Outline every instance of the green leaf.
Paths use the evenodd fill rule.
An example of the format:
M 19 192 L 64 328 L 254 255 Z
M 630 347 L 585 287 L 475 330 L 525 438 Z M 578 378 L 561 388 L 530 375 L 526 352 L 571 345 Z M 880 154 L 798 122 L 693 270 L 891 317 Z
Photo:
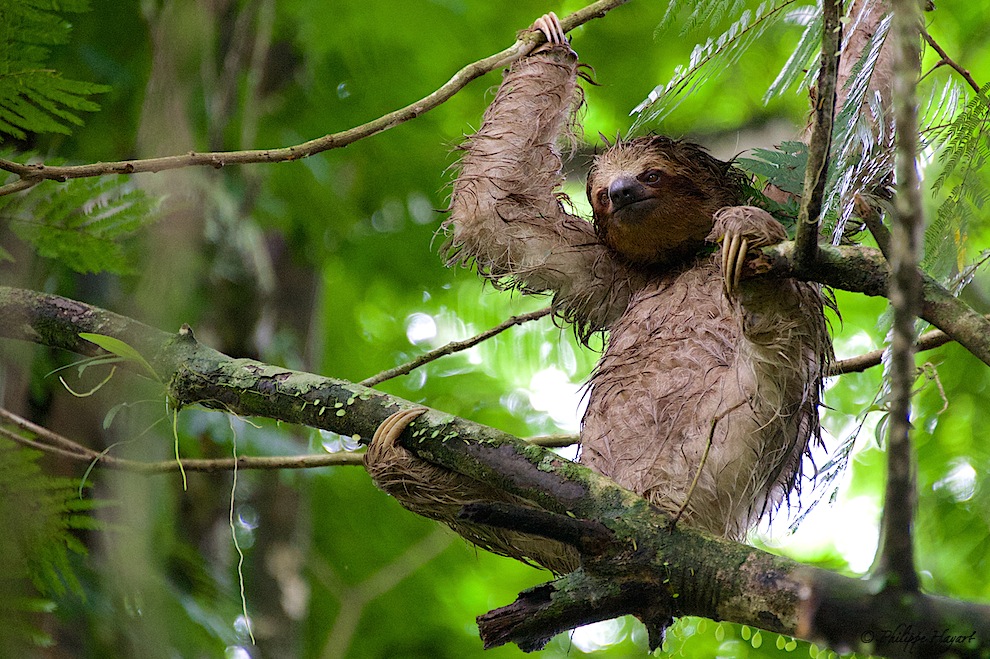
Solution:
M 81 338 L 97 345 L 105 350 L 128 360 L 139 364 L 144 367 L 151 376 L 157 380 L 158 378 L 157 374 L 151 366 L 140 353 L 127 343 L 114 337 L 91 333 L 78 333 Z
M 47 596 L 60 596 L 69 591 L 82 595 L 82 587 L 72 569 L 70 554 L 85 554 L 86 550 L 73 531 L 103 528 L 89 513 L 95 506 L 95 501 L 78 499 L 73 480 L 46 476 L 38 464 L 41 452 L 22 447 L 7 439 L 0 437 L 0 491 L 3 495 L 0 505 L 0 524 L 5 531 L 0 536 L 0 553 L 4 561 L 4 569 L 0 575 L 0 591 L 5 594 L 0 600 L 0 616 L 4 621 L 7 638 L 13 636 L 33 645 L 45 639 L 36 628 L 38 612 L 50 612 L 54 606 Z
M 736 161 L 744 170 L 764 178 L 770 183 L 784 191 L 800 196 L 803 191 L 804 176 L 807 162 L 807 147 L 803 142 L 791 141 L 781 142 L 777 150 L 759 149 L 753 149 L 750 157 L 739 157 Z

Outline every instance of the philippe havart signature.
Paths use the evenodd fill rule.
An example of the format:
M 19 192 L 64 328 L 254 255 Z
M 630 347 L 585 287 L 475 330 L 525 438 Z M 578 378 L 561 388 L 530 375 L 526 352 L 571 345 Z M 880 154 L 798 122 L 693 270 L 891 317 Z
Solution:
M 926 630 L 916 629 L 911 625 L 900 625 L 893 629 L 886 629 L 868 630 L 862 633 L 860 639 L 863 643 L 883 645 L 902 644 L 909 647 L 917 644 L 964 645 L 976 641 L 976 631 L 967 634 L 952 634 L 948 628 L 941 630 Z

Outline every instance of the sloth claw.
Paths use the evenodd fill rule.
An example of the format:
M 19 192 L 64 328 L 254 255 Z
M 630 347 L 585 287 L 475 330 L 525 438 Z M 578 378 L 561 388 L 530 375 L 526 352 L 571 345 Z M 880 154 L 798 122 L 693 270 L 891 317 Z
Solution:
M 723 281 L 723 287 L 727 296 L 733 296 L 738 289 L 744 264 L 746 260 L 749 244 L 748 238 L 734 231 L 726 232 L 723 242 L 721 254 Z
M 377 428 L 371 441 L 371 445 L 377 446 L 383 448 L 389 448 L 394 445 L 398 438 L 410 423 L 427 411 L 426 407 L 416 407 L 397 412 L 386 418 Z

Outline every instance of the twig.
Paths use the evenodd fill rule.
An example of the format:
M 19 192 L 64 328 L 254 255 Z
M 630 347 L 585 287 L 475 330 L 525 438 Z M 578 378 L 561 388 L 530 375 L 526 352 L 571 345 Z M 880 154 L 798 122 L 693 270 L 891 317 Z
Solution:
M 511 317 L 500 324 L 466 340 L 452 342 L 424 354 L 399 366 L 386 370 L 359 382 L 363 386 L 372 387 L 385 381 L 408 373 L 415 369 L 444 356 L 468 349 L 492 337 L 513 326 L 544 317 L 552 312 L 551 306 L 536 311 Z
M 896 53 L 894 68 L 894 107 L 896 134 L 896 179 L 898 183 L 892 236 L 890 297 L 894 317 L 892 331 L 890 368 L 891 390 L 887 456 L 888 468 L 880 541 L 875 569 L 891 590 L 905 593 L 917 591 L 920 582 L 915 571 L 912 527 L 916 503 L 915 480 L 910 441 L 910 411 L 912 390 L 916 372 L 913 349 L 916 317 L 921 313 L 922 283 L 918 265 L 923 226 L 922 205 L 916 160 L 918 151 L 916 93 L 917 68 L 920 57 L 919 31 L 921 26 L 920 8 L 916 0 L 895 0 L 893 23 Z
M 890 256 L 890 232 L 886 226 L 882 223 L 882 216 L 878 208 L 865 200 L 862 195 L 856 193 L 854 197 L 854 206 L 857 216 L 861 218 L 869 231 L 876 241 L 879 248 L 885 257 L 889 260 Z
M 0 186 L 0 196 L 12 194 L 31 188 L 42 181 L 39 179 L 33 179 L 21 178 L 11 183 Z
M 240 456 L 236 458 L 206 459 L 182 459 L 181 465 L 175 460 L 152 462 L 119 458 L 92 449 L 21 417 L 0 407 L 0 420 L 34 436 L 27 437 L 0 424 L 0 435 L 23 446 L 80 462 L 90 463 L 95 466 L 150 475 L 176 472 L 180 470 L 211 473 L 248 469 L 254 470 L 306 469 L 336 466 L 363 466 L 363 452 L 349 452 L 279 456 Z M 572 435 L 550 435 L 527 439 L 529 443 L 549 448 L 557 448 L 573 445 L 578 439 Z
M 512 46 L 493 55 L 465 66 L 441 87 L 420 100 L 361 125 L 296 145 L 282 148 L 218 152 L 198 152 L 145 159 L 63 166 L 47 166 L 43 164 L 26 164 L 0 159 L 0 169 L 17 175 L 24 181 L 31 181 L 31 185 L 43 180 L 55 180 L 63 182 L 69 179 L 116 174 L 126 175 L 149 172 L 157 172 L 193 166 L 208 166 L 216 168 L 242 164 L 288 162 L 298 160 L 329 150 L 343 147 L 411 120 L 442 104 L 473 80 L 493 70 L 506 65 L 524 55 L 543 37 L 535 32 L 525 32 Z M 629 0 L 599 0 L 561 19 L 564 29 L 568 31 L 593 19 L 600 17 Z M 31 186 L 23 182 L 22 187 L 14 187 L 18 182 L 0 187 L 0 194 L 10 194 Z
M 842 0 L 824 0 L 821 63 L 814 100 L 813 123 L 801 203 L 797 223 L 795 241 L 795 265 L 798 270 L 809 270 L 817 258 L 819 223 L 829 162 L 832 129 L 835 110 L 838 69 L 842 39 L 841 24 Z
M 26 437 L 0 425 L 0 435 L 25 446 L 82 462 L 91 462 L 106 468 L 152 474 L 180 471 L 180 465 L 174 460 L 150 462 L 113 457 L 87 447 L 4 409 L 0 408 L 0 419 L 35 436 L 36 440 Z M 292 456 L 242 456 L 237 458 L 211 459 L 183 459 L 181 467 L 186 471 L 215 472 L 234 470 L 235 462 L 237 469 L 271 470 L 276 469 L 299 469 L 332 466 L 361 465 L 362 456 L 358 453 L 336 453 Z
M 835 362 L 830 367 L 828 377 L 857 372 L 862 372 L 881 363 L 885 350 L 874 350 L 853 357 Z M 915 344 L 915 352 L 930 350 L 941 346 L 952 341 L 951 337 L 939 330 L 932 330 L 922 335 Z
M 921 27 L 921 34 L 927 43 L 934 49 L 941 59 L 933 68 L 937 68 L 940 66 L 946 65 L 958 72 L 971 87 L 975 91 L 979 93 L 982 89 L 972 76 L 969 70 L 963 67 L 953 60 L 939 44 L 931 36 L 924 27 Z

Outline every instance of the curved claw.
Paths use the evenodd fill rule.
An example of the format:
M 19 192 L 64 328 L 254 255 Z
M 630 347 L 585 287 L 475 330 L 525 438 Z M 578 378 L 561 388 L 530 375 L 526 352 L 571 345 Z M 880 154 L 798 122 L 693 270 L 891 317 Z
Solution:
M 746 260 L 749 244 L 749 239 L 734 231 L 726 234 L 723 244 L 721 253 L 723 280 L 723 287 L 728 297 L 734 295 L 739 286 L 743 266 Z
M 556 45 L 567 45 L 568 41 L 565 32 L 559 19 L 554 12 L 549 12 L 536 20 L 531 28 L 542 33 L 546 39 L 546 43 L 540 46 L 533 51 L 535 53 L 548 49 Z
M 370 444 L 374 446 L 378 446 L 382 448 L 390 448 L 410 423 L 427 411 L 426 407 L 415 407 L 394 413 L 385 419 L 378 427 L 375 432 Z

